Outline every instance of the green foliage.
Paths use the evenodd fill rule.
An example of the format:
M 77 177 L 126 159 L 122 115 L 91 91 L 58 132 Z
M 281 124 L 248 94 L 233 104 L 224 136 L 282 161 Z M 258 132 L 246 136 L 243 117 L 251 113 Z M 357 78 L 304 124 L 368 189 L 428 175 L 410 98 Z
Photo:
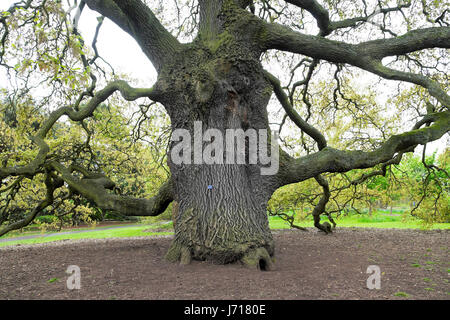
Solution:
M 43 216 L 38 216 L 35 220 L 35 221 L 37 224 L 41 224 L 45 223 L 48 224 L 52 224 L 58 220 L 56 216 L 50 215 L 41 215 Z
M 450 172 L 450 149 L 447 148 L 438 158 L 435 153 L 425 159 L 426 168 L 420 159 L 421 158 L 409 156 L 400 164 L 399 175 L 405 183 L 405 190 L 408 194 L 409 200 L 412 206 L 410 213 L 415 216 L 421 219 L 426 223 L 443 222 L 450 222 L 450 186 L 448 177 L 446 172 Z
M 402 297 L 407 297 L 405 298 L 409 297 L 409 294 L 408 294 L 404 292 L 397 292 L 393 294 L 395 295 L 393 296 Z
M 359 222 L 375 223 L 401 220 L 402 218 L 394 215 L 402 215 L 405 223 L 408 217 L 412 216 L 422 221 L 424 227 L 437 223 L 450 223 L 450 186 L 447 174 L 444 170 L 450 173 L 450 149 L 446 149 L 439 157 L 435 154 L 426 157 L 425 162 L 428 167 L 424 166 L 420 156 L 412 154 L 407 154 L 399 165 L 393 166 L 387 171 L 385 176 L 379 175 L 374 176 L 357 185 L 349 185 L 349 181 L 355 180 L 363 175 L 368 174 L 377 169 L 353 170 L 344 175 L 336 174 L 327 176 L 329 181 L 332 199 L 327 205 L 327 212 L 332 214 L 336 217 L 357 213 Z M 269 211 L 274 212 L 280 211 L 293 216 L 296 222 L 300 222 L 311 215 L 313 208 L 318 202 L 323 192 L 315 180 L 311 179 L 303 182 L 282 187 L 275 192 L 269 202 Z M 391 215 L 372 217 L 373 212 L 378 209 L 388 210 Z M 406 207 L 408 210 L 395 210 L 394 207 Z
M 46 139 L 51 149 L 48 157 L 63 162 L 82 165 L 94 172 L 100 170 L 117 184 L 115 192 L 135 197 L 151 197 L 157 192 L 159 185 L 167 179 L 167 169 L 161 163 L 164 151 L 162 142 L 161 149 L 154 147 L 156 140 L 163 139 L 160 126 L 152 126 L 153 121 L 164 121 L 164 118 L 149 117 L 148 121 L 140 124 L 148 141 L 137 141 L 133 135 L 134 124 L 122 111 L 128 107 L 112 99 L 111 104 L 98 108 L 93 118 L 85 121 L 87 132 L 80 124 L 62 123 L 55 125 Z M 0 103 L 0 162 L 9 166 L 23 165 L 33 160 L 37 151 L 30 138 L 38 129 L 44 118 L 44 114 L 34 106 L 34 99 L 28 98 L 14 104 L 7 101 Z M 32 223 L 43 230 L 60 228 L 67 225 L 76 225 L 82 223 L 95 224 L 96 221 L 113 218 L 118 221 L 125 217 L 113 212 L 103 212 L 92 203 L 76 195 L 66 198 L 70 190 L 63 188 L 55 193 L 55 205 L 46 209 Z M 45 196 L 45 188 L 43 182 L 43 175 L 38 175 L 32 178 L 25 178 L 18 182 L 17 187 L 10 192 L 0 193 L 0 224 L 22 220 Z M 8 211 L 3 211 L 4 203 L 8 203 Z M 4 181 L 5 188 L 9 186 L 8 181 Z M 89 145 L 86 144 L 89 131 Z

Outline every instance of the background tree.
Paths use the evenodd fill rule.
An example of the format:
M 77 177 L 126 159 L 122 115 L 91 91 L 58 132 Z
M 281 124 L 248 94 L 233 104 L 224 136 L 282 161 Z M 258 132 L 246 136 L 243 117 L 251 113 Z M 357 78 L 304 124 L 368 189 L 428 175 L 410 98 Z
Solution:
M 437 159 L 435 152 L 432 156 L 414 157 L 409 157 L 400 165 L 399 174 L 404 181 L 405 179 L 406 190 L 408 194 L 407 198 L 412 207 L 411 214 L 423 220 L 427 223 L 440 222 L 446 222 L 450 221 L 450 202 L 449 175 L 449 151 L 448 147 Z
M 450 127 L 447 65 L 450 36 L 447 7 L 440 1 L 345 1 L 288 0 L 284 1 L 204 0 L 173 3 L 135 0 L 89 0 L 72 2 L 27 0 L 17 3 L 2 14 L 0 62 L 21 89 L 18 96 L 34 87 L 47 88 L 37 106 L 50 112 L 32 137 L 33 147 L 30 157 L 16 165 L 2 155 L 4 165 L 0 170 L 0 180 L 9 188 L 21 179 L 41 179 L 45 189 L 42 200 L 24 220 L 6 226 L 6 231 L 26 225 L 41 211 L 54 203 L 56 192 L 64 187 L 96 204 L 99 209 L 119 211 L 125 215 L 150 216 L 158 215 L 175 199 L 179 204 L 173 243 L 167 255 L 168 260 L 187 263 L 193 258 L 225 263 L 240 260 L 249 265 L 271 268 L 275 245 L 269 229 L 266 211 L 268 202 L 274 191 L 285 185 L 314 179 L 324 191 L 312 211 L 316 227 L 327 232 L 320 220 L 332 196 L 326 174 L 343 173 L 356 169 L 377 168 L 349 182 L 353 186 L 377 175 L 385 175 L 389 166 L 400 162 L 403 155 L 446 134 Z M 204 129 L 269 129 L 269 102 L 273 92 L 283 110 L 278 131 L 289 120 L 297 126 L 301 150 L 280 151 L 280 169 L 276 175 L 264 176 L 260 174 L 261 165 L 177 165 L 167 158 L 171 176 L 154 197 L 144 199 L 114 193 L 115 183 L 97 168 L 78 163 L 76 155 L 53 154 L 47 139 L 64 116 L 82 127 L 85 147 L 90 145 L 90 129 L 88 123 L 98 107 L 118 93 L 127 101 L 153 101 L 161 104 L 169 116 L 172 129 L 186 129 L 193 135 L 194 121 L 202 121 Z M 134 88 L 131 82 L 123 81 L 100 57 L 95 42 L 105 16 L 135 39 L 158 73 L 158 79 L 151 88 Z M 398 85 L 391 98 L 407 90 L 415 93 L 394 105 L 388 98 L 373 104 L 373 98 L 360 96 L 349 79 L 362 77 L 375 82 L 386 79 L 382 84 Z M 87 7 L 101 15 L 90 53 L 77 29 L 80 15 Z M 375 117 L 379 106 L 388 113 L 399 114 L 403 130 L 394 129 L 387 123 L 379 123 Z M 339 140 L 357 137 L 342 149 L 328 132 L 318 130 L 331 119 L 329 133 L 343 127 Z M 332 85 L 331 95 L 321 97 L 324 84 Z M 272 61 L 280 61 L 278 70 L 274 70 Z M 384 89 L 373 89 L 376 94 Z
M 79 137 L 83 135 L 83 129 L 80 125 L 62 122 L 55 126 L 46 141 L 53 148 L 48 157 L 63 157 L 70 160 L 74 165 L 107 175 L 115 181 L 114 193 L 139 197 L 151 197 L 155 191 L 154 186 L 159 186 L 167 179 L 168 173 L 162 162 L 166 151 L 151 141 L 146 143 L 136 140 L 137 128 L 129 124 L 130 119 L 121 114 L 121 108 L 115 105 L 117 99 L 110 99 L 111 105 L 104 104 L 98 107 L 85 126 L 89 129 L 89 143 L 79 143 Z M 0 131 L 2 135 L 0 146 L 5 161 L 10 165 L 20 165 L 36 156 L 28 136 L 36 133 L 37 128 L 33 128 L 33 123 L 37 126 L 45 117 L 35 110 L 31 97 L 23 103 L 14 104 L 14 121 L 0 121 Z M 60 228 L 66 225 L 76 225 L 82 222 L 90 223 L 110 217 L 120 218 L 120 213 L 101 209 L 69 188 L 60 188 L 55 193 L 55 202 L 41 211 L 34 221 L 42 228 Z M 45 190 L 42 179 L 16 179 L 14 184 L 5 184 L 9 186 L 1 190 L 5 201 L 1 207 L 2 222 L 20 222 L 40 201 Z M 164 117 L 146 114 L 147 122 L 137 122 L 145 136 L 155 135 L 161 140 L 168 136 L 154 130 L 168 130 L 159 126 Z M 0 106 L 0 118 L 6 118 L 12 108 L 10 101 Z M 152 125 L 154 116 L 158 118 L 158 126 Z M 6 226 L 3 232 L 12 227 Z

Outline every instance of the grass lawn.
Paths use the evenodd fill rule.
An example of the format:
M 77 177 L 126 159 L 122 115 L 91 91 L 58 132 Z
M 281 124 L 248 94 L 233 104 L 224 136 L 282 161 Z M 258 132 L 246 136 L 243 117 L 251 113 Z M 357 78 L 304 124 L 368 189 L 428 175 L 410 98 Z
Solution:
M 165 224 L 144 224 L 112 229 L 107 229 L 111 227 L 88 228 L 78 229 L 75 231 L 89 230 L 89 232 L 84 232 L 68 234 L 60 234 L 53 232 L 40 233 L 35 231 L 10 234 L 0 238 L 2 239 L 21 236 L 38 235 L 36 238 L 21 240 L 4 242 L 0 242 L 0 246 L 4 246 L 20 244 L 34 244 L 61 240 L 78 239 L 95 239 L 125 237 L 141 237 L 159 235 L 168 235 L 173 234 L 172 223 Z M 335 220 L 339 228 L 340 227 L 385 228 L 410 229 L 423 229 L 424 225 L 421 221 L 412 217 L 403 218 L 401 214 L 395 215 L 390 215 L 386 212 L 378 211 L 371 216 L 365 215 L 353 215 L 343 216 Z M 269 224 L 271 229 L 284 229 L 289 228 L 289 224 L 279 217 L 269 217 Z M 450 229 L 450 223 L 439 223 L 427 227 L 431 229 Z M 313 222 L 311 217 L 297 223 L 297 225 L 304 227 L 313 227 Z M 155 229 L 155 232 L 149 232 L 148 229 Z
M 83 230 L 91 230 L 93 231 L 68 234 L 59 234 L 55 232 L 38 233 L 39 237 L 30 239 L 21 240 L 4 242 L 0 242 L 0 247 L 3 246 L 19 244 L 33 244 L 49 242 L 61 240 L 88 239 L 98 239 L 107 238 L 128 237 L 149 236 L 158 235 L 168 235 L 172 234 L 171 224 L 167 224 L 165 225 L 146 225 L 125 227 L 121 228 L 109 229 L 106 227 L 95 229 L 83 228 Z M 21 236 L 36 235 L 36 231 L 31 233 L 23 233 L 19 235 Z M 150 228 L 159 229 L 157 232 L 147 232 Z M 161 227 L 167 229 L 167 231 L 160 231 Z M 75 231 L 81 231 L 79 228 Z M 6 238 L 5 236 L 0 239 Z M 16 233 L 15 237 L 18 237 Z
M 356 214 L 352 214 L 334 219 L 337 224 L 337 227 L 350 227 L 373 228 L 384 228 L 407 229 L 450 229 L 450 223 L 436 223 L 432 225 L 425 226 L 422 221 L 411 216 L 403 217 L 403 211 L 394 211 L 392 216 L 388 211 L 378 210 L 370 216 L 367 214 L 362 215 Z M 289 224 L 278 217 L 270 217 L 270 225 L 272 229 L 280 229 L 289 227 Z M 303 227 L 314 227 L 312 217 L 309 217 L 301 221 L 296 222 L 296 225 Z M 322 217 L 322 221 L 328 221 L 327 217 Z

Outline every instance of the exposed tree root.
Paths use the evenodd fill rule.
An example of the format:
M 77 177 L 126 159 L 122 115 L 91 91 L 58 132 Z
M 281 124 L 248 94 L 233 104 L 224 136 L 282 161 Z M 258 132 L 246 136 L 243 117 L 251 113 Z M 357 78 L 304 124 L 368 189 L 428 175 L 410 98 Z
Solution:
M 189 248 L 182 246 L 180 252 L 180 264 L 182 265 L 186 265 L 190 264 L 192 257 L 191 251 Z
M 325 232 L 327 234 L 332 233 L 333 228 L 330 223 L 326 222 L 325 222 L 322 224 L 321 225 L 319 221 L 315 222 L 314 226 L 317 228 L 321 231 Z
M 261 248 L 252 249 L 245 254 L 241 259 L 241 262 L 245 265 L 250 268 L 255 268 L 262 271 L 271 271 L 275 269 L 273 261 L 268 252 L 265 248 L 259 247 Z
M 181 265 L 185 265 L 190 264 L 192 257 L 191 251 L 188 247 L 181 245 L 175 241 L 174 241 L 168 251 L 165 257 L 169 261 L 174 263 L 179 261 Z
M 240 259 L 238 257 L 241 255 L 236 254 L 236 262 L 240 262 L 247 267 L 258 270 L 263 271 L 271 271 L 275 269 L 274 262 L 271 257 L 268 250 L 262 246 L 257 248 L 253 248 L 247 249 Z M 179 263 L 182 265 L 189 265 L 192 259 L 196 259 L 195 255 L 191 249 L 187 246 L 183 245 L 176 241 L 173 242 L 167 253 L 165 257 L 170 262 L 175 263 Z M 219 261 L 211 260 L 218 263 L 222 263 L 222 261 L 218 260 Z M 205 260 L 203 259 L 197 258 L 200 260 Z

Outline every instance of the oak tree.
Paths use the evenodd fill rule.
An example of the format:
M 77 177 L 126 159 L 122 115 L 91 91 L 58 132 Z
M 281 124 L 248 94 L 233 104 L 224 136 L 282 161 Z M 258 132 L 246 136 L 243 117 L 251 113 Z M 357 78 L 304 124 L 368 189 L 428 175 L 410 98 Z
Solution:
M 282 186 L 314 178 L 323 193 L 312 212 L 316 227 L 326 232 L 330 229 L 319 222 L 331 197 L 326 173 L 343 173 L 356 169 L 377 168 L 350 182 L 355 184 L 375 175 L 385 174 L 387 166 L 400 162 L 402 155 L 443 136 L 450 130 L 450 98 L 448 94 L 448 49 L 450 45 L 449 9 L 444 1 L 408 0 L 389 1 L 303 0 L 210 0 L 161 2 L 138 0 L 96 0 L 70 1 L 26 0 L 13 5 L 0 16 L 0 65 L 9 73 L 21 78 L 25 88 L 37 73 L 44 75 L 42 82 L 52 91 L 42 102 L 53 106 L 31 138 L 35 152 L 29 160 L 15 166 L 3 155 L 0 178 L 5 190 L 12 190 L 19 179 L 43 178 L 46 192 L 42 200 L 25 219 L 6 226 L 6 230 L 23 227 L 35 218 L 38 213 L 54 203 L 56 190 L 64 188 L 93 202 L 98 208 L 117 211 L 130 216 L 155 216 L 161 214 L 173 200 L 178 203 L 174 238 L 166 258 L 188 264 L 191 259 L 206 259 L 221 263 L 241 261 L 248 265 L 271 269 L 275 246 L 268 224 L 267 204 L 273 193 Z M 98 107 L 118 92 L 128 102 L 144 98 L 161 104 L 169 116 L 172 130 L 183 129 L 194 135 L 195 122 L 203 123 L 202 130 L 215 129 L 224 135 L 227 129 L 270 130 L 268 106 L 273 95 L 284 111 L 283 122 L 290 121 L 298 127 L 303 151 L 297 157 L 280 147 L 278 173 L 271 175 L 261 175 L 262 164 L 180 164 L 172 161 L 170 151 L 176 144 L 169 144 L 167 161 L 171 176 L 152 198 L 137 198 L 112 192 L 116 183 L 94 166 L 84 167 L 73 157 L 55 154 L 46 140 L 57 123 L 67 118 L 85 128 L 86 149 L 89 144 L 88 122 Z M 416 111 L 414 124 L 402 132 L 384 131 L 374 139 L 364 139 L 346 148 L 336 147 L 328 133 L 321 130 L 320 121 L 350 109 L 363 114 L 372 104 L 359 104 L 346 96 L 343 87 L 349 85 L 340 77 L 344 70 L 362 71 L 364 77 L 370 74 L 395 86 L 399 83 L 410 83 L 415 99 L 410 100 Z M 136 41 L 157 72 L 157 80 L 151 87 L 138 88 L 108 71 L 96 47 L 96 38 L 104 18 L 111 20 Z M 77 27 L 81 16 L 87 8 L 101 14 L 90 53 Z M 331 82 L 336 85 L 330 102 L 323 105 L 316 101 L 321 94 L 319 86 L 312 84 L 321 69 L 324 86 Z M 271 57 L 290 65 L 290 75 L 274 71 L 264 62 Z M 378 119 L 366 114 L 361 118 L 375 125 Z M 175 17 L 168 22 L 164 10 L 173 10 Z M 245 145 L 247 154 L 251 146 Z

